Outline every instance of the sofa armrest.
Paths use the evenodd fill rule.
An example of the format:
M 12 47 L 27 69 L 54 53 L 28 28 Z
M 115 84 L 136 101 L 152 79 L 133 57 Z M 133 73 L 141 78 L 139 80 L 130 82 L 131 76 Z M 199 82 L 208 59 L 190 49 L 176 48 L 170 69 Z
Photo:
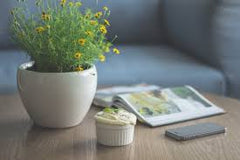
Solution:
M 227 87 L 228 95 L 234 97 L 240 98 L 240 67 L 239 69 L 240 61 L 240 18 L 239 20 L 240 14 L 240 2 L 233 0 L 224 0 L 218 4 L 214 17 L 213 29 L 213 33 L 214 51 L 217 56 L 217 60 L 222 70 L 225 74 L 227 82 Z

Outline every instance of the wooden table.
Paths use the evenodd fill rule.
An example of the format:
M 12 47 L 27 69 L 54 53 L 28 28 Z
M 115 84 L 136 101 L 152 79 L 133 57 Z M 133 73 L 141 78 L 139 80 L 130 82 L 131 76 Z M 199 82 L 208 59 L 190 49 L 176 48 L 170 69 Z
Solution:
M 137 124 L 135 134 L 135 141 L 130 145 L 122 147 L 106 147 L 96 143 L 96 139 L 95 126 L 93 118 L 94 114 L 100 109 L 92 107 L 89 113 L 80 125 L 69 129 L 51 129 L 41 128 L 34 125 L 25 111 L 18 95 L 0 95 L 0 160 L 93 160 L 97 159 L 102 160 L 161 160 L 236 160 L 240 160 L 240 102 L 236 100 L 228 98 L 224 98 L 208 94 L 207 97 L 213 102 L 224 109 L 229 113 L 204 119 L 195 120 L 167 126 L 155 128 L 151 128 L 141 124 Z M 199 122 L 216 122 L 227 127 L 227 133 L 183 142 L 179 142 L 163 136 L 166 129 L 197 123 Z

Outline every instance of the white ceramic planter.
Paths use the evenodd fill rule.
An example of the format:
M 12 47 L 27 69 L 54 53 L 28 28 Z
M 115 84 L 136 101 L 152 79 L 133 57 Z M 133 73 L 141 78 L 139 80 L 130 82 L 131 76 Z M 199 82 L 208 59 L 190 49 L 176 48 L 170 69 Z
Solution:
M 62 128 L 71 127 L 79 124 L 83 119 L 87 113 L 90 107 L 94 97 L 96 91 L 97 83 L 97 72 L 95 66 L 87 70 L 80 72 L 53 73 L 44 73 L 27 70 L 27 68 L 31 67 L 35 62 L 30 62 L 21 65 L 18 69 L 17 80 L 18 78 L 18 88 L 21 98 L 26 109 L 30 116 L 36 124 L 46 127 L 55 128 Z

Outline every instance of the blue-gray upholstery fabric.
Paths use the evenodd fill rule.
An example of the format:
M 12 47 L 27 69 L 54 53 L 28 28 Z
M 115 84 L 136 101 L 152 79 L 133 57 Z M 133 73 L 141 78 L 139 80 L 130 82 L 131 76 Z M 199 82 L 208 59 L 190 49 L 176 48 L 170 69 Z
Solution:
M 138 43 L 147 44 L 155 44 L 159 43 L 163 41 L 163 35 L 162 26 L 161 15 L 162 0 L 106 0 L 100 1 L 96 6 L 96 0 L 83 0 L 83 4 L 95 9 L 96 10 L 102 10 L 102 6 L 108 6 L 111 11 L 111 14 L 109 18 L 111 25 L 109 32 L 110 34 L 109 38 L 113 38 L 116 34 L 119 38 L 115 41 L 118 43 L 130 44 L 140 44 Z
M 96 0 L 82 0 L 83 5 L 82 9 L 84 11 L 86 7 L 91 7 L 95 13 L 97 11 L 102 11 L 102 6 L 108 6 L 111 11 L 111 16 L 110 14 L 109 20 L 111 23 L 108 36 L 110 40 L 114 38 L 116 34 L 118 36 L 115 43 L 135 44 L 133 43 L 152 44 L 157 44 L 163 41 L 163 37 L 161 21 L 161 0 L 135 0 L 107 1 L 100 1 L 97 5 Z M 0 48 L 2 47 L 6 48 L 13 45 L 10 40 L 9 27 L 9 20 L 8 16 L 10 9 L 17 5 L 16 0 L 6 1 L 0 1 Z M 34 13 L 37 11 L 35 1 L 29 1 L 27 2 L 31 11 Z M 60 1 L 56 0 L 54 1 Z
M 216 0 L 164 0 L 163 11 L 164 9 L 164 24 L 166 31 L 168 42 L 173 45 L 189 54 L 193 55 L 201 60 L 212 64 L 216 58 L 212 50 L 211 29 L 213 13 L 214 13 L 216 4 Z
M 9 18 L 8 20 L 9 9 L 11 5 L 12 4 L 8 3 L 10 2 L 9 1 L 5 1 L 5 0 L 0 2 L 0 49 L 3 48 L 7 48 L 12 44 L 10 40 L 9 27 Z
M 165 46 L 128 46 L 124 45 L 119 47 L 122 52 L 120 55 L 113 55 L 108 58 L 106 62 L 97 65 L 99 80 L 99 84 L 117 85 L 124 84 L 134 84 L 142 82 L 147 83 L 155 84 L 163 86 L 168 86 L 191 85 L 205 91 L 221 94 L 225 94 L 225 82 L 223 74 L 219 71 L 215 69 L 205 65 L 197 60 L 185 55 L 181 52 Z
M 240 1 L 238 0 L 224 0 L 218 4 L 214 18 L 213 32 L 213 36 L 215 53 L 217 56 L 216 60 L 220 62 L 221 66 L 221 68 L 225 74 L 227 81 L 227 85 L 228 95 L 232 96 L 233 97 L 240 97 L 240 41 Z
M 118 85 L 142 83 L 148 83 L 155 84 L 167 87 L 168 86 L 191 85 L 201 90 L 221 94 L 225 94 L 225 82 L 224 77 L 220 71 L 205 65 L 201 63 L 197 60 L 185 55 L 178 51 L 165 46 L 146 46 L 124 45 L 119 47 L 122 53 L 119 55 L 109 54 L 105 63 L 98 63 L 97 65 L 99 85 Z M 16 90 L 16 73 L 18 65 L 29 60 L 24 53 L 14 50 L 0 52 L 0 93 L 7 93 Z
M 9 93 L 16 92 L 17 87 L 16 76 L 18 66 L 23 63 L 29 61 L 29 58 L 23 52 L 15 50 L 0 50 L 0 93 Z

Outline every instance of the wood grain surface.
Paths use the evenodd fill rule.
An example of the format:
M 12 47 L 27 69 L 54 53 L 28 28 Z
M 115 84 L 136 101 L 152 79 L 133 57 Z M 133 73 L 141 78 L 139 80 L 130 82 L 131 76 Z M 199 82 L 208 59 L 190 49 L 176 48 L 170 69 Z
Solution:
M 135 137 L 134 141 L 131 145 L 120 147 L 107 147 L 96 143 L 95 123 L 93 117 L 99 109 L 93 106 L 90 111 L 82 123 L 76 127 L 65 129 L 52 129 L 42 128 L 34 125 L 27 114 L 18 95 L 0 95 L 0 160 L 240 160 L 240 102 L 236 100 L 207 94 L 207 98 L 227 111 L 226 114 L 177 124 L 154 128 L 150 128 L 142 124 L 137 124 L 135 132 Z M 227 133 L 183 142 L 179 142 L 163 136 L 166 129 L 198 123 L 199 122 L 215 122 L 227 127 Z

